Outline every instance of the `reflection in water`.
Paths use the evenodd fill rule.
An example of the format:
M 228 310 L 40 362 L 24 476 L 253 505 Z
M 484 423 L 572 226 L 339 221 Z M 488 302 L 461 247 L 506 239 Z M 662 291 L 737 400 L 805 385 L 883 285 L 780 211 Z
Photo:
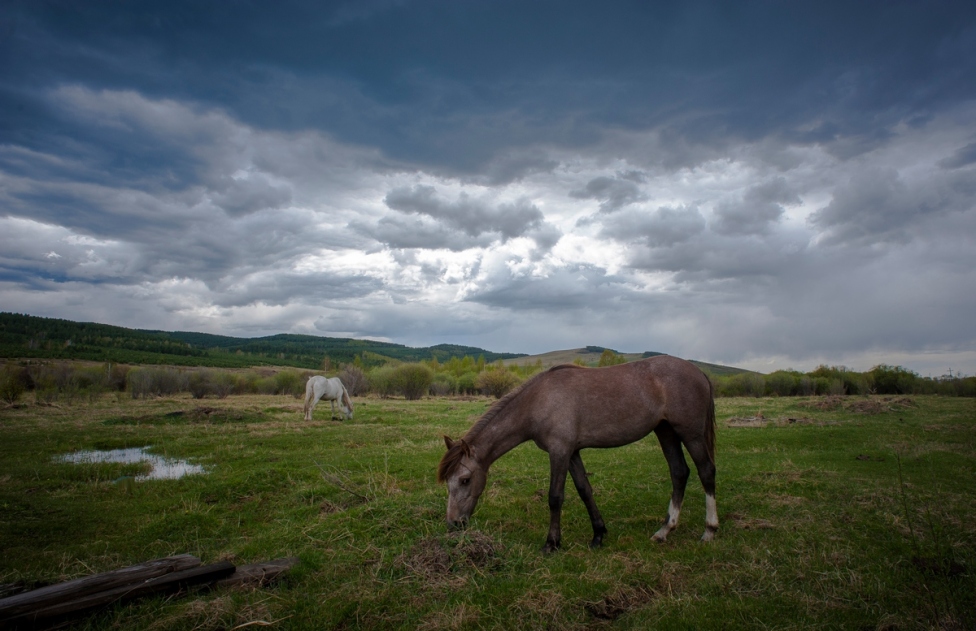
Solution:
M 81 451 L 63 455 L 56 459 L 62 462 L 79 463 L 120 463 L 127 464 L 145 462 L 150 463 L 151 469 L 148 474 L 135 476 L 138 481 L 148 480 L 177 479 L 187 475 L 205 473 L 203 467 L 186 461 L 167 458 L 153 454 L 147 453 L 148 447 L 108 450 L 99 450 Z

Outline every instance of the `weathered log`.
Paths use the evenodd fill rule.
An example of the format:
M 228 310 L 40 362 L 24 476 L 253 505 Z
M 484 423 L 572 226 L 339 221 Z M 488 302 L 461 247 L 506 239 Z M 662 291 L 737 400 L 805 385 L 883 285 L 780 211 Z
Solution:
M 266 585 L 276 580 L 300 561 L 297 557 L 289 557 L 269 561 L 241 566 L 237 567 L 236 571 L 228 577 L 217 581 L 216 587 L 226 587 L 247 584 L 252 584 L 257 586 Z
M 196 584 L 213 582 L 233 574 L 236 568 L 230 561 L 224 561 L 210 565 L 196 567 L 166 574 L 128 585 L 123 585 L 105 591 L 93 593 L 74 599 L 51 604 L 45 607 L 35 609 L 4 621 L 17 624 L 24 623 L 33 623 L 78 613 L 96 607 L 162 592 L 182 589 Z
M 194 568 L 200 565 L 200 559 L 191 555 L 184 554 L 153 560 L 140 564 L 48 586 L 0 599 L 0 621 L 61 603 L 85 597 L 92 594 L 109 591 L 124 586 L 128 587 L 165 575 Z

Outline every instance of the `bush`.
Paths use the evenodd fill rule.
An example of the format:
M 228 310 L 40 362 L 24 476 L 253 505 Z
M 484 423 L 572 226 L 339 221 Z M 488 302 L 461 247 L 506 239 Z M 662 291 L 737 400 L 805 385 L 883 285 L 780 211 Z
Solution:
M 765 377 L 765 391 L 767 395 L 774 396 L 791 396 L 796 394 L 798 390 L 798 383 L 800 379 L 799 373 L 795 373 L 790 371 L 777 371 L 770 374 Z
M 211 393 L 211 371 L 207 370 L 201 370 L 190 373 L 188 377 L 188 389 L 194 399 L 202 399 Z
M 188 386 L 189 376 L 185 373 L 172 368 L 164 367 L 132 368 L 127 374 L 127 388 L 132 398 L 147 398 L 151 396 L 163 396 L 176 394 L 187 390 Z
M 0 399 L 10 404 L 14 404 L 26 390 L 29 377 L 26 369 L 15 365 L 7 364 L 0 371 Z
M 517 386 L 521 381 L 518 376 L 506 369 L 502 368 L 494 368 L 483 372 L 477 377 L 476 384 L 479 389 L 485 394 L 500 398 Z
M 296 371 L 285 370 L 278 373 L 273 378 L 275 386 L 273 394 L 285 395 L 290 394 L 295 397 L 299 398 L 304 396 L 307 377 Z
M 432 394 L 439 396 L 445 396 L 457 393 L 457 388 L 458 380 L 451 374 L 442 372 L 435 375 L 430 389 Z
M 917 374 L 899 366 L 877 365 L 868 372 L 875 392 L 879 394 L 913 394 L 916 390 Z
M 392 377 L 394 369 L 392 366 L 381 366 L 370 371 L 368 377 L 370 388 L 373 392 L 383 397 L 387 397 L 392 396 L 395 392 L 394 384 Z
M 401 394 L 408 400 L 416 400 L 427 394 L 433 381 L 434 374 L 430 367 L 424 364 L 416 363 L 412 364 L 403 364 L 394 368 L 391 377 L 394 389 L 397 393 Z
M 350 396 L 359 396 L 369 391 L 369 381 L 366 375 L 362 369 L 354 365 L 347 365 L 342 368 L 338 375 Z
M 622 356 L 609 349 L 604 349 L 601 354 L 598 364 L 598 367 L 602 367 L 616 365 L 626 363 L 626 359 Z
M 463 394 L 467 394 L 469 395 L 478 393 L 479 389 L 477 383 L 478 374 L 473 371 L 468 371 L 460 375 L 457 380 L 457 392 Z

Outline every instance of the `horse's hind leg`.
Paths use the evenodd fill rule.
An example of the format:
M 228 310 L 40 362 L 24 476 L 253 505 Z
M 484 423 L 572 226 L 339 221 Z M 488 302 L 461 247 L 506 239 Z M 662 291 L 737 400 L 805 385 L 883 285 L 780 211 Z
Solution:
M 569 470 L 576 488 L 587 509 L 594 532 L 593 538 L 590 544 L 591 549 L 602 546 L 602 540 L 607 531 L 605 524 L 593 498 L 592 488 L 588 480 L 580 454 L 578 450 L 571 455 Z
M 686 486 L 690 471 L 683 453 L 680 440 L 673 428 L 667 421 L 662 421 L 655 430 L 664 454 L 669 466 L 672 484 L 672 494 L 664 524 L 652 537 L 653 541 L 664 542 L 671 531 L 677 527 Z
M 705 492 L 706 516 L 706 529 L 702 537 L 702 541 L 709 541 L 713 539 L 719 527 L 715 494 L 715 483 L 716 467 L 710 456 L 703 440 L 685 442 L 685 445 L 696 466 L 700 480 Z

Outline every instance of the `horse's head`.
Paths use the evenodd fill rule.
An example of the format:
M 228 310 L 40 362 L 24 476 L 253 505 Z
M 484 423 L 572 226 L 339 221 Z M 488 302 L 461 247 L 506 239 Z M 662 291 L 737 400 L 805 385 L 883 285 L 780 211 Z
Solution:
M 466 526 L 485 487 L 487 471 L 478 460 L 474 451 L 463 439 L 455 441 L 446 436 L 444 438 L 447 450 L 438 468 L 438 482 L 446 482 L 448 488 L 447 523 L 450 528 L 462 528 Z
M 351 399 L 344 388 L 342 394 L 340 398 L 340 402 L 341 408 L 346 420 L 351 420 L 353 417 L 353 405 Z

